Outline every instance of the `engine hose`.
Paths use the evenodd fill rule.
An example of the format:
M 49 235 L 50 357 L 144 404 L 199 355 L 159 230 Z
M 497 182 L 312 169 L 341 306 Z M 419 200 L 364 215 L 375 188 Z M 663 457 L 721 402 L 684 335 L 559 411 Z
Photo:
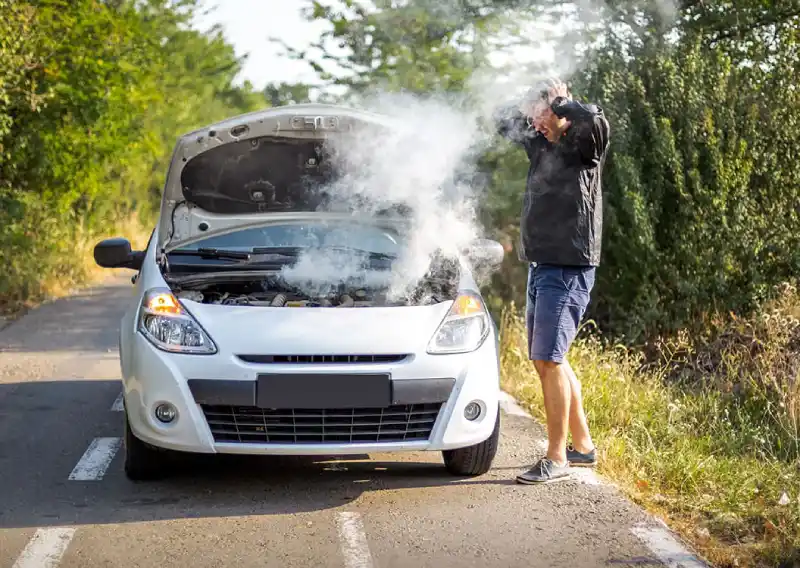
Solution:
M 350 296 L 346 294 L 340 297 L 340 302 L 338 306 L 339 307 L 352 307 L 355 303 L 354 299 Z
M 281 307 L 285 305 L 287 298 L 284 294 L 283 294 L 278 293 L 273 299 L 270 305 L 273 307 Z

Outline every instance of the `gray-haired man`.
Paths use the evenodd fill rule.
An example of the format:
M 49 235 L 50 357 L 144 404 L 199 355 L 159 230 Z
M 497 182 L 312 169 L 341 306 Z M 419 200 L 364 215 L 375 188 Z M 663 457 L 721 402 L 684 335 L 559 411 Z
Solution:
M 610 128 L 601 107 L 573 102 L 564 84 L 552 81 L 540 89 L 532 90 L 522 102 L 500 110 L 496 115 L 498 132 L 524 148 L 530 161 L 521 222 L 521 258 L 529 264 L 526 317 L 529 355 L 541 380 L 547 420 L 548 453 L 529 470 L 516 478 L 519 483 L 539 483 L 566 479 L 570 473 L 570 465 L 594 465 L 596 457 L 583 408 L 580 384 L 566 357 L 589 302 L 600 258 L 602 223 L 601 176 L 609 141 Z M 567 448 L 568 429 L 572 435 L 574 448 Z

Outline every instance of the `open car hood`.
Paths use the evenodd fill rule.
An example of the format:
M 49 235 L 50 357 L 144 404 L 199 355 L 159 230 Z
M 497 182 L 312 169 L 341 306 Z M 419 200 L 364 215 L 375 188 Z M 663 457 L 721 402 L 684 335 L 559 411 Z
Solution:
M 342 203 L 332 198 L 325 189 L 339 175 L 329 159 L 327 142 L 331 139 L 363 135 L 367 131 L 391 128 L 393 123 L 390 117 L 334 105 L 302 104 L 268 109 L 235 117 L 186 134 L 178 140 L 169 167 L 162 200 L 158 239 L 159 255 L 197 239 L 242 227 L 256 225 L 270 219 L 312 214 L 345 214 L 350 210 L 364 207 L 364 203 Z M 407 218 L 408 210 L 401 204 L 389 210 L 377 211 L 377 217 Z

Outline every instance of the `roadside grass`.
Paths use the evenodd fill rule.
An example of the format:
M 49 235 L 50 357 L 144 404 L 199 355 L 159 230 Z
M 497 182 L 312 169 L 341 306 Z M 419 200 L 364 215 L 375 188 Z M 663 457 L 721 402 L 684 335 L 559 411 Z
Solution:
M 786 285 L 777 300 L 750 322 L 731 317 L 710 323 L 708 336 L 689 340 L 687 334 L 655 346 L 646 361 L 642 353 L 605 343 L 597 333 L 582 333 L 571 352 L 570 362 L 582 383 L 588 418 L 599 453 L 598 472 L 612 480 L 633 500 L 663 519 L 715 566 L 800 566 L 800 355 L 800 296 L 794 288 Z M 512 306 L 504 311 L 501 322 L 501 359 L 503 387 L 544 422 L 544 412 L 538 378 L 525 353 L 524 324 Z
M 151 230 L 134 214 L 109 223 L 107 229 L 100 231 L 90 231 L 80 226 L 65 226 L 58 223 L 39 222 L 33 219 L 25 220 L 31 226 L 19 234 L 30 236 L 23 247 L 17 247 L 14 255 L 2 259 L 4 273 L 0 276 L 0 318 L 14 319 L 30 309 L 46 301 L 66 296 L 74 292 L 77 288 L 102 281 L 114 272 L 96 265 L 93 256 L 93 248 L 98 241 L 108 237 L 121 236 L 130 240 L 133 247 L 145 247 Z

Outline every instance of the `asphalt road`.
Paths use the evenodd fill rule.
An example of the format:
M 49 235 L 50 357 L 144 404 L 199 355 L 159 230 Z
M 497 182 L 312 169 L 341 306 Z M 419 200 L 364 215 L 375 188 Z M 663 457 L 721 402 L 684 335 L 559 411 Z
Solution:
M 246 458 L 208 457 L 182 460 L 174 476 L 162 482 L 134 484 L 123 476 L 120 443 L 123 416 L 115 402 L 120 393 L 117 334 L 122 298 L 131 293 L 128 274 L 79 295 L 43 306 L 0 331 L 0 568 L 126 566 L 233 566 L 248 567 L 325 566 L 351 568 L 404 567 L 659 566 L 665 558 L 670 566 L 700 566 L 682 551 L 661 526 L 590 473 L 576 480 L 541 487 L 516 485 L 513 477 L 541 454 L 544 434 L 539 425 L 508 407 L 502 418 L 501 448 L 493 470 L 482 477 L 463 480 L 446 474 L 439 453 L 376 454 L 346 458 Z

